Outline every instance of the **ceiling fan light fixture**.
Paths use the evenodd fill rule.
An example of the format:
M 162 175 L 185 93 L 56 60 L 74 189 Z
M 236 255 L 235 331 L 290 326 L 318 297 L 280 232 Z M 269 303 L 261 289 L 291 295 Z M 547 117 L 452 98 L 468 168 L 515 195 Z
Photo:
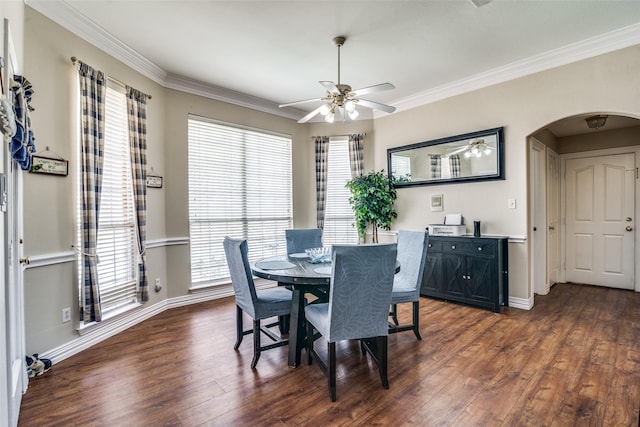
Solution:
M 328 123 L 333 123 L 335 118 L 335 114 L 333 110 L 331 110 L 325 115 L 325 119 L 324 120 Z
M 319 112 L 322 116 L 326 116 L 331 110 L 331 108 L 330 104 L 326 104 L 322 105 Z
M 356 110 L 356 104 L 354 101 L 350 100 L 349 100 L 345 103 L 344 107 L 346 111 L 350 113 Z

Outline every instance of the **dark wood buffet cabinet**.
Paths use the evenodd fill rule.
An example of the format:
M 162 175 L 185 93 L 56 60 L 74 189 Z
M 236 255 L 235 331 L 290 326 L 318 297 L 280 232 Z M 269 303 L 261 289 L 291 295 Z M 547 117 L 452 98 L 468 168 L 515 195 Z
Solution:
M 508 238 L 503 236 L 442 236 L 430 235 L 421 290 L 421 296 L 438 298 L 467 304 L 492 310 L 499 314 L 502 305 L 508 306 Z

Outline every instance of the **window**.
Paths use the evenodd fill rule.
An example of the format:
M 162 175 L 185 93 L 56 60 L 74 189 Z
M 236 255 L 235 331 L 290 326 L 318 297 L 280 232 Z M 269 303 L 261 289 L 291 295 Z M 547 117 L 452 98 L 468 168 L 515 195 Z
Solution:
M 191 267 L 192 288 L 228 283 L 229 274 L 223 247 L 224 236 L 247 239 L 249 246 L 249 254 L 251 261 L 266 256 L 286 253 L 284 230 L 292 227 L 291 137 L 219 123 L 203 118 L 193 116 L 188 119 L 188 176 Z
M 123 88 L 109 81 L 107 86 L 105 102 L 105 130 L 103 176 L 98 228 L 97 257 L 98 280 L 103 319 L 116 310 L 136 301 L 137 283 L 137 239 L 135 227 L 135 210 L 133 200 L 133 190 L 126 106 L 126 97 Z M 79 215 L 78 224 L 82 226 L 82 202 L 78 196 L 77 210 Z M 80 229 L 78 229 L 79 247 L 82 247 Z M 80 274 L 80 287 L 82 296 L 82 274 Z M 83 265 L 80 258 L 79 265 Z M 82 172 L 78 170 L 79 177 Z
M 325 205 L 325 214 L 323 236 L 323 243 L 326 245 L 342 243 L 358 243 L 357 229 L 353 226 L 355 220 L 352 208 L 349 202 L 350 192 L 345 185 L 351 178 L 348 142 L 348 138 L 331 138 L 329 147 L 327 165 L 327 187 Z

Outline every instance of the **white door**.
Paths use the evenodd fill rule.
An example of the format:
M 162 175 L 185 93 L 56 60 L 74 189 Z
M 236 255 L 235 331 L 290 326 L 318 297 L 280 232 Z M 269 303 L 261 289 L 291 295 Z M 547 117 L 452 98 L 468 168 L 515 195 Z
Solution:
M 6 198 L 1 201 L 3 210 L 2 217 L 4 261 L 4 315 L 4 334 L 5 340 L 4 351 L 7 381 L 6 385 L 7 415 L 7 423 L 11 426 L 17 425 L 20 403 L 28 383 L 25 361 L 25 342 L 23 288 L 23 270 L 20 263 L 22 244 L 21 240 L 22 220 L 22 174 L 8 151 L 8 145 L 6 141 L 3 145 L 2 161 L 0 172 L 4 172 L 4 186 L 6 190 Z M 8 79 L 9 75 L 19 74 L 15 52 L 11 37 L 9 22 L 5 18 L 4 23 L 4 41 L 3 50 L 6 54 L 6 68 L 3 75 L 5 88 L 9 88 Z
M 547 147 L 546 152 L 546 170 L 547 192 L 546 196 L 547 204 L 547 285 L 547 289 L 559 281 L 560 273 L 560 263 L 559 236 L 560 226 L 559 222 L 560 194 L 560 162 L 558 154 Z
M 627 289 L 634 289 L 634 233 L 635 155 L 631 153 L 572 159 L 567 159 L 565 167 L 566 177 L 566 280 L 570 282 L 597 285 Z

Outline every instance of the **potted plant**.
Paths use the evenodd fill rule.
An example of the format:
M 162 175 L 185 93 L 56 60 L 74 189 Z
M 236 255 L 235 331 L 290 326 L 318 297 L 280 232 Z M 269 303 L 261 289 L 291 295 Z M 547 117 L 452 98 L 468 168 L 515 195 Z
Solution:
M 349 200 L 355 215 L 355 224 L 361 239 L 364 240 L 366 234 L 367 226 L 371 224 L 372 230 L 372 241 L 378 244 L 378 228 L 382 228 L 386 230 L 390 230 L 393 220 L 397 218 L 397 213 L 394 208 L 394 203 L 397 197 L 396 190 L 394 186 L 394 180 L 382 171 L 378 172 L 372 171 L 365 175 L 357 176 L 346 183 L 345 187 L 351 191 L 351 196 Z

